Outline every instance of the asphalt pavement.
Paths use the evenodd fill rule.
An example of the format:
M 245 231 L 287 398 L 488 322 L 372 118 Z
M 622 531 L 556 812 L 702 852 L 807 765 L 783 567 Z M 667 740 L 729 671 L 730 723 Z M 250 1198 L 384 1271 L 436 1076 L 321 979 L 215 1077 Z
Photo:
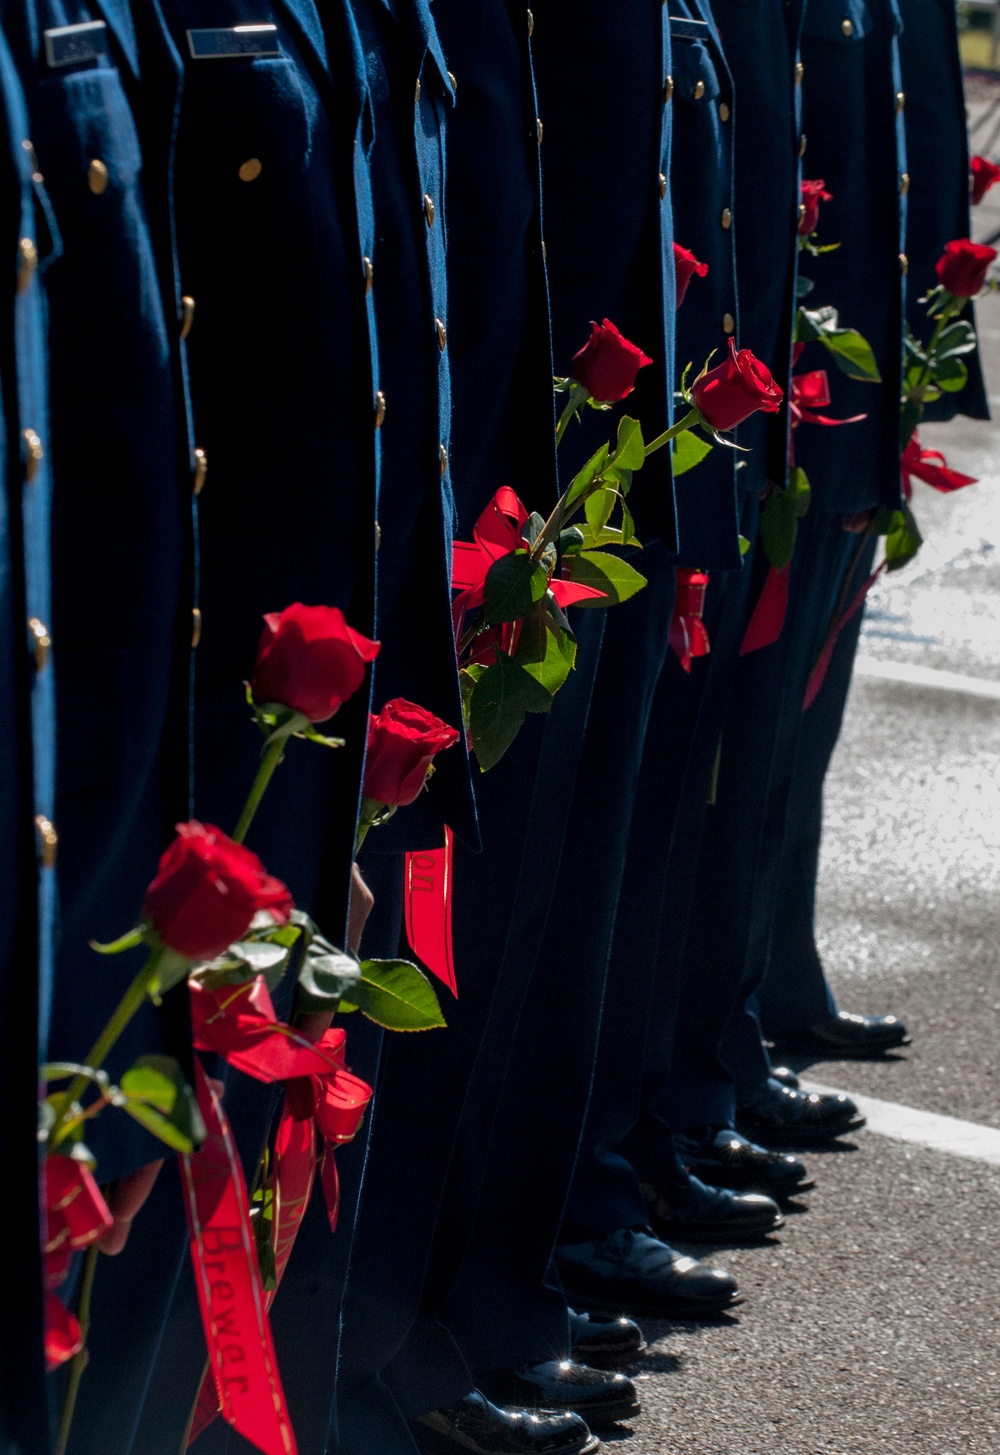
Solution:
M 915 507 L 926 541 L 917 562 L 872 589 L 844 732 L 828 780 L 818 933 L 828 973 L 843 1009 L 896 1012 L 912 1028 L 913 1045 L 880 1063 L 792 1062 L 818 1083 L 989 1128 L 1000 1128 L 1000 524 L 1000 423 L 957 422 L 922 429 L 923 445 L 944 451 L 951 466 L 978 477 L 980 483 L 948 497 L 917 484 Z M 1000 1170 L 958 1126 L 924 1146 L 918 1119 L 890 1107 L 878 1121 L 890 1131 L 865 1131 L 828 1152 L 805 1155 L 817 1184 L 767 1246 L 688 1250 L 735 1272 L 747 1301 L 734 1315 L 714 1325 L 646 1323 L 652 1351 L 638 1373 L 644 1414 L 616 1438 L 614 1448 L 640 1455 L 1000 1455 L 1000 1402 L 997 1397 L 998 1291 L 1000 1287 Z M 977 317 L 995 413 L 1000 421 L 1000 293 L 981 302 Z M 1000 230 L 1000 197 L 977 213 L 977 236 Z M 971 92 L 978 116 L 1000 90 L 981 84 Z

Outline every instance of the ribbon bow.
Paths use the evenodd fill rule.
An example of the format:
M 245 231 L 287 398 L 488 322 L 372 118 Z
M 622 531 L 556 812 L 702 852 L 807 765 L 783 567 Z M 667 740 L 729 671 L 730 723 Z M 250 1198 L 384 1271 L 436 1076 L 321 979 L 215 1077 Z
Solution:
M 901 457 L 902 494 L 908 501 L 912 495 L 911 477 L 915 476 L 939 491 L 948 493 L 979 481 L 974 477 L 970 477 L 947 466 L 945 458 L 939 451 L 923 449 L 920 444 L 915 431 Z
M 45 1219 L 44 1274 L 46 1293 L 45 1322 L 45 1350 L 47 1365 L 50 1371 L 76 1355 L 82 1347 L 82 1333 L 78 1320 L 56 1296 L 54 1290 L 66 1280 L 73 1253 L 89 1247 L 113 1227 L 113 1217 L 88 1166 L 69 1156 L 56 1154 L 47 1157 L 44 1166 L 44 1211 Z
M 706 589 L 710 579 L 707 573 L 689 569 L 678 569 L 676 575 L 676 589 L 674 607 L 669 629 L 669 644 L 679 659 L 683 670 L 689 674 L 693 658 L 706 656 L 710 650 L 710 641 L 702 619 Z

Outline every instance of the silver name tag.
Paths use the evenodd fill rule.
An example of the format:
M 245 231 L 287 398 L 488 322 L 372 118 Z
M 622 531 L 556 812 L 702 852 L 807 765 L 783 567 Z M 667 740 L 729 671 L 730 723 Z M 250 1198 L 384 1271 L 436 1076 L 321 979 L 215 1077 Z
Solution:
M 107 57 L 107 28 L 104 21 L 99 20 L 45 30 L 43 36 L 47 63 L 50 68 L 60 68 L 73 64 Z
M 281 51 L 277 41 L 277 26 L 273 24 L 255 24 L 223 28 L 189 29 L 187 35 L 190 54 L 194 60 L 236 57 L 279 56 Z

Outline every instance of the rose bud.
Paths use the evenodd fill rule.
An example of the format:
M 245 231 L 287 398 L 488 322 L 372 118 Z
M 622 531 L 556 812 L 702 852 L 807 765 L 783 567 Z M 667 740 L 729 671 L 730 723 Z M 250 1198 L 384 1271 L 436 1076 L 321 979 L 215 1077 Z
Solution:
M 591 336 L 585 345 L 573 358 L 570 368 L 570 377 L 580 384 L 597 403 L 610 404 L 622 400 L 633 390 L 639 369 L 653 362 L 642 350 L 623 337 L 614 324 L 606 318 L 601 325 L 591 322 Z
M 937 276 L 943 288 L 955 297 L 966 298 L 974 297 L 983 287 L 990 264 L 998 257 L 996 249 L 976 243 L 969 239 L 957 239 L 947 243 L 943 254 L 936 265 Z
M 737 351 L 735 341 L 730 338 L 730 356 L 720 365 L 699 377 L 691 387 L 692 402 L 713 430 L 730 430 L 757 411 L 774 413 L 778 411 L 784 394 L 764 364 L 747 349 Z
M 833 200 L 832 194 L 825 190 L 824 180 L 802 180 L 801 185 L 801 213 L 797 234 L 807 237 L 817 230 L 819 219 L 820 202 Z
M 193 821 L 176 825 L 178 835 L 162 855 L 156 876 L 146 891 L 142 915 L 164 944 L 189 960 L 212 960 L 246 933 L 257 911 L 267 911 L 278 925 L 288 922 L 294 904 L 286 885 L 268 874 L 257 856 L 213 826 Z
M 404 806 L 413 802 L 423 788 L 435 754 L 456 744 L 460 735 L 456 730 L 420 706 L 398 697 L 385 704 L 380 713 L 370 715 L 363 792 L 364 796 L 387 806 Z
M 278 704 L 303 714 L 314 724 L 331 718 L 364 681 L 366 666 L 378 655 L 380 644 L 351 629 L 339 609 L 294 603 L 281 612 L 264 615 L 265 627 L 259 646 L 250 689 L 257 705 Z
M 684 300 L 692 276 L 705 277 L 709 270 L 708 264 L 699 261 L 691 251 L 674 242 L 673 249 L 676 284 L 676 308 L 680 307 Z
M 971 201 L 974 206 L 979 203 L 990 189 L 1000 178 L 1000 167 L 983 157 L 979 156 L 973 156 L 970 161 L 970 189 Z

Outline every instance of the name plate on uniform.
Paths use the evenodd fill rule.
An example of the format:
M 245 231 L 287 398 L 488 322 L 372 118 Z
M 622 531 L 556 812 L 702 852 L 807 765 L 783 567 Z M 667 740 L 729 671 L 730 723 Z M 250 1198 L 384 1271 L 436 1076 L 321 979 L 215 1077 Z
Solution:
M 106 23 L 99 20 L 44 30 L 43 38 L 48 66 L 55 69 L 78 63 L 104 58 L 108 55 Z
M 277 25 L 265 23 L 221 28 L 189 29 L 187 35 L 191 57 L 195 60 L 237 57 L 269 57 L 282 55 L 277 39 Z
M 672 38 L 706 41 L 709 37 L 709 27 L 707 22 L 683 17 L 669 16 L 669 23 L 670 34 Z

